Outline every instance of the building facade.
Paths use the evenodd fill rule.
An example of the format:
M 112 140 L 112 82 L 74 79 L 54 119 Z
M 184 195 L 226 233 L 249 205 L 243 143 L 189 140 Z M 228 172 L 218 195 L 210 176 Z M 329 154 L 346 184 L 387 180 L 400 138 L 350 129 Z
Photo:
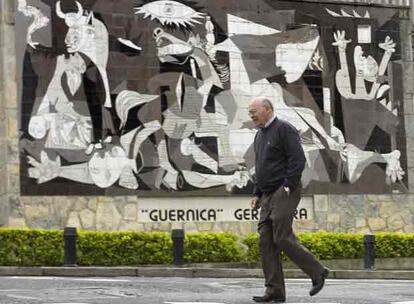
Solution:
M 1 179 L 0 226 L 56 228 L 75 226 L 87 229 L 122 230 L 165 230 L 183 228 L 188 231 L 232 231 L 242 235 L 255 231 L 256 212 L 249 209 L 250 195 L 254 181 L 254 156 L 252 145 L 255 132 L 247 112 L 247 104 L 254 96 L 266 96 L 271 100 L 279 118 L 287 120 L 299 130 L 306 156 L 307 163 L 302 179 L 304 194 L 296 215 L 296 229 L 310 231 L 321 230 L 359 232 L 394 231 L 414 232 L 413 169 L 412 117 L 414 101 L 410 9 L 408 1 L 208 1 L 180 1 L 164 0 L 133 2 L 126 0 L 114 2 L 102 1 L 5 0 L 1 5 L 1 67 L 0 90 L 2 98 L 1 147 Z

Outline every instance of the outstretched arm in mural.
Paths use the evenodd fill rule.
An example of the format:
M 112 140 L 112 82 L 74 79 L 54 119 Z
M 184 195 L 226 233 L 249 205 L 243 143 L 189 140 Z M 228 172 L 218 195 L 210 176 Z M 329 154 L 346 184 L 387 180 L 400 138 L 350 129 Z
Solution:
M 382 58 L 379 68 L 378 72 L 378 76 L 383 76 L 385 73 L 392 55 L 395 51 L 395 49 L 396 43 L 388 36 L 387 36 L 384 42 L 379 44 L 379 47 L 385 51 Z M 378 97 L 376 98 L 382 97 L 378 95 L 381 84 L 381 83 L 377 81 L 379 80 L 375 81 L 371 89 L 369 96 L 372 98 Z
M 28 162 L 32 167 L 28 171 L 30 177 L 36 179 L 39 184 L 47 182 L 56 178 L 61 177 L 88 184 L 93 184 L 93 181 L 90 175 L 87 163 L 84 163 L 71 166 L 63 167 L 61 165 L 61 161 L 60 156 L 57 156 L 55 160 L 50 159 L 46 152 L 42 150 L 40 157 L 40 162 L 31 156 L 27 156 Z
M 359 178 L 367 166 L 374 163 L 382 163 L 386 164 L 386 182 L 390 184 L 402 180 L 405 174 L 400 164 L 400 156 L 401 154 L 399 150 L 395 150 L 391 153 L 381 154 L 371 151 L 363 151 L 351 144 L 347 144 L 346 151 L 347 149 L 347 159 L 346 163 L 345 174 L 349 181 L 353 184 Z
M 231 192 L 235 186 L 241 189 L 245 187 L 251 179 L 249 172 L 245 168 L 241 167 L 232 174 L 230 175 L 224 175 L 206 174 L 193 171 L 183 170 L 182 173 L 186 181 L 193 186 L 200 188 L 208 188 L 216 186 L 226 185 L 226 191 Z
M 348 68 L 348 64 L 346 54 L 346 50 L 347 44 L 353 40 L 345 40 L 345 31 L 337 31 L 334 35 L 334 41 L 332 45 L 337 47 L 338 49 L 341 68 L 337 72 L 335 77 L 337 85 L 338 90 L 343 97 L 348 98 L 352 98 L 353 95 L 352 92 L 350 77 Z
M 130 176 L 124 176 L 134 168 L 136 168 L 135 159 L 128 158 L 125 151 L 121 146 L 111 143 L 112 138 L 108 138 L 103 143 L 103 147 L 93 152 L 88 162 L 72 165 L 62 166 L 60 156 L 57 156 L 53 161 L 44 150 L 41 152 L 39 161 L 28 155 L 28 162 L 31 166 L 29 169 L 29 177 L 36 179 L 38 183 L 43 183 L 59 177 L 87 184 L 94 184 L 100 188 L 108 188 L 121 178 L 121 185 L 127 188 L 137 189 L 138 185 L 135 176 L 131 175 L 135 182 L 131 181 Z

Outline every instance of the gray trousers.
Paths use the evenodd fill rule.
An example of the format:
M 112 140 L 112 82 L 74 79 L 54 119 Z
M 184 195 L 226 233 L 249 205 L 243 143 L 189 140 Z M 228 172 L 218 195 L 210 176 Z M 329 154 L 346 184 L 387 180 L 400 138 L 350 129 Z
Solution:
M 258 229 L 260 234 L 259 245 L 261 259 L 265 280 L 266 292 L 267 294 L 285 297 L 285 285 L 280 253 L 283 251 L 289 258 L 311 278 L 318 278 L 324 269 L 322 265 L 297 239 L 293 232 L 292 227 L 294 215 L 296 209 L 300 201 L 301 195 L 301 187 L 299 185 L 289 196 L 282 187 L 272 193 L 263 195 L 259 202 L 261 207 Z

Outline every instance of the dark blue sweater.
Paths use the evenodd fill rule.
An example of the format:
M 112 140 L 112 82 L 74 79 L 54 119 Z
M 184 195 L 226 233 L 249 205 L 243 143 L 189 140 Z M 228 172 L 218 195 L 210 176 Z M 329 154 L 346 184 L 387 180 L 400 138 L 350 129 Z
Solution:
M 260 128 L 256 135 L 254 142 L 255 156 L 255 170 L 256 174 L 254 195 L 260 196 L 264 193 L 269 193 L 275 191 L 282 185 L 287 186 L 292 190 L 297 187 L 300 181 L 302 172 L 304 168 L 306 160 L 298 132 L 291 124 L 281 119 L 275 118 L 273 122 L 265 128 Z

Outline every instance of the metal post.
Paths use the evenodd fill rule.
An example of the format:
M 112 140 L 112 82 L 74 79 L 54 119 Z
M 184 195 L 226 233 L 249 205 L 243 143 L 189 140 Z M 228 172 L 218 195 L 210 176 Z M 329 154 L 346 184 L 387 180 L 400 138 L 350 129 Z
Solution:
M 65 227 L 64 230 L 64 266 L 68 266 L 70 267 L 77 266 L 76 263 L 76 244 L 77 232 L 76 227 Z
M 182 229 L 173 229 L 172 231 L 173 251 L 173 264 L 176 265 L 183 265 L 184 263 L 184 257 L 183 259 L 184 253 L 184 230 Z
M 373 270 L 375 267 L 375 236 L 373 235 L 364 235 L 364 250 L 365 248 L 364 255 L 364 268 L 367 269 Z

